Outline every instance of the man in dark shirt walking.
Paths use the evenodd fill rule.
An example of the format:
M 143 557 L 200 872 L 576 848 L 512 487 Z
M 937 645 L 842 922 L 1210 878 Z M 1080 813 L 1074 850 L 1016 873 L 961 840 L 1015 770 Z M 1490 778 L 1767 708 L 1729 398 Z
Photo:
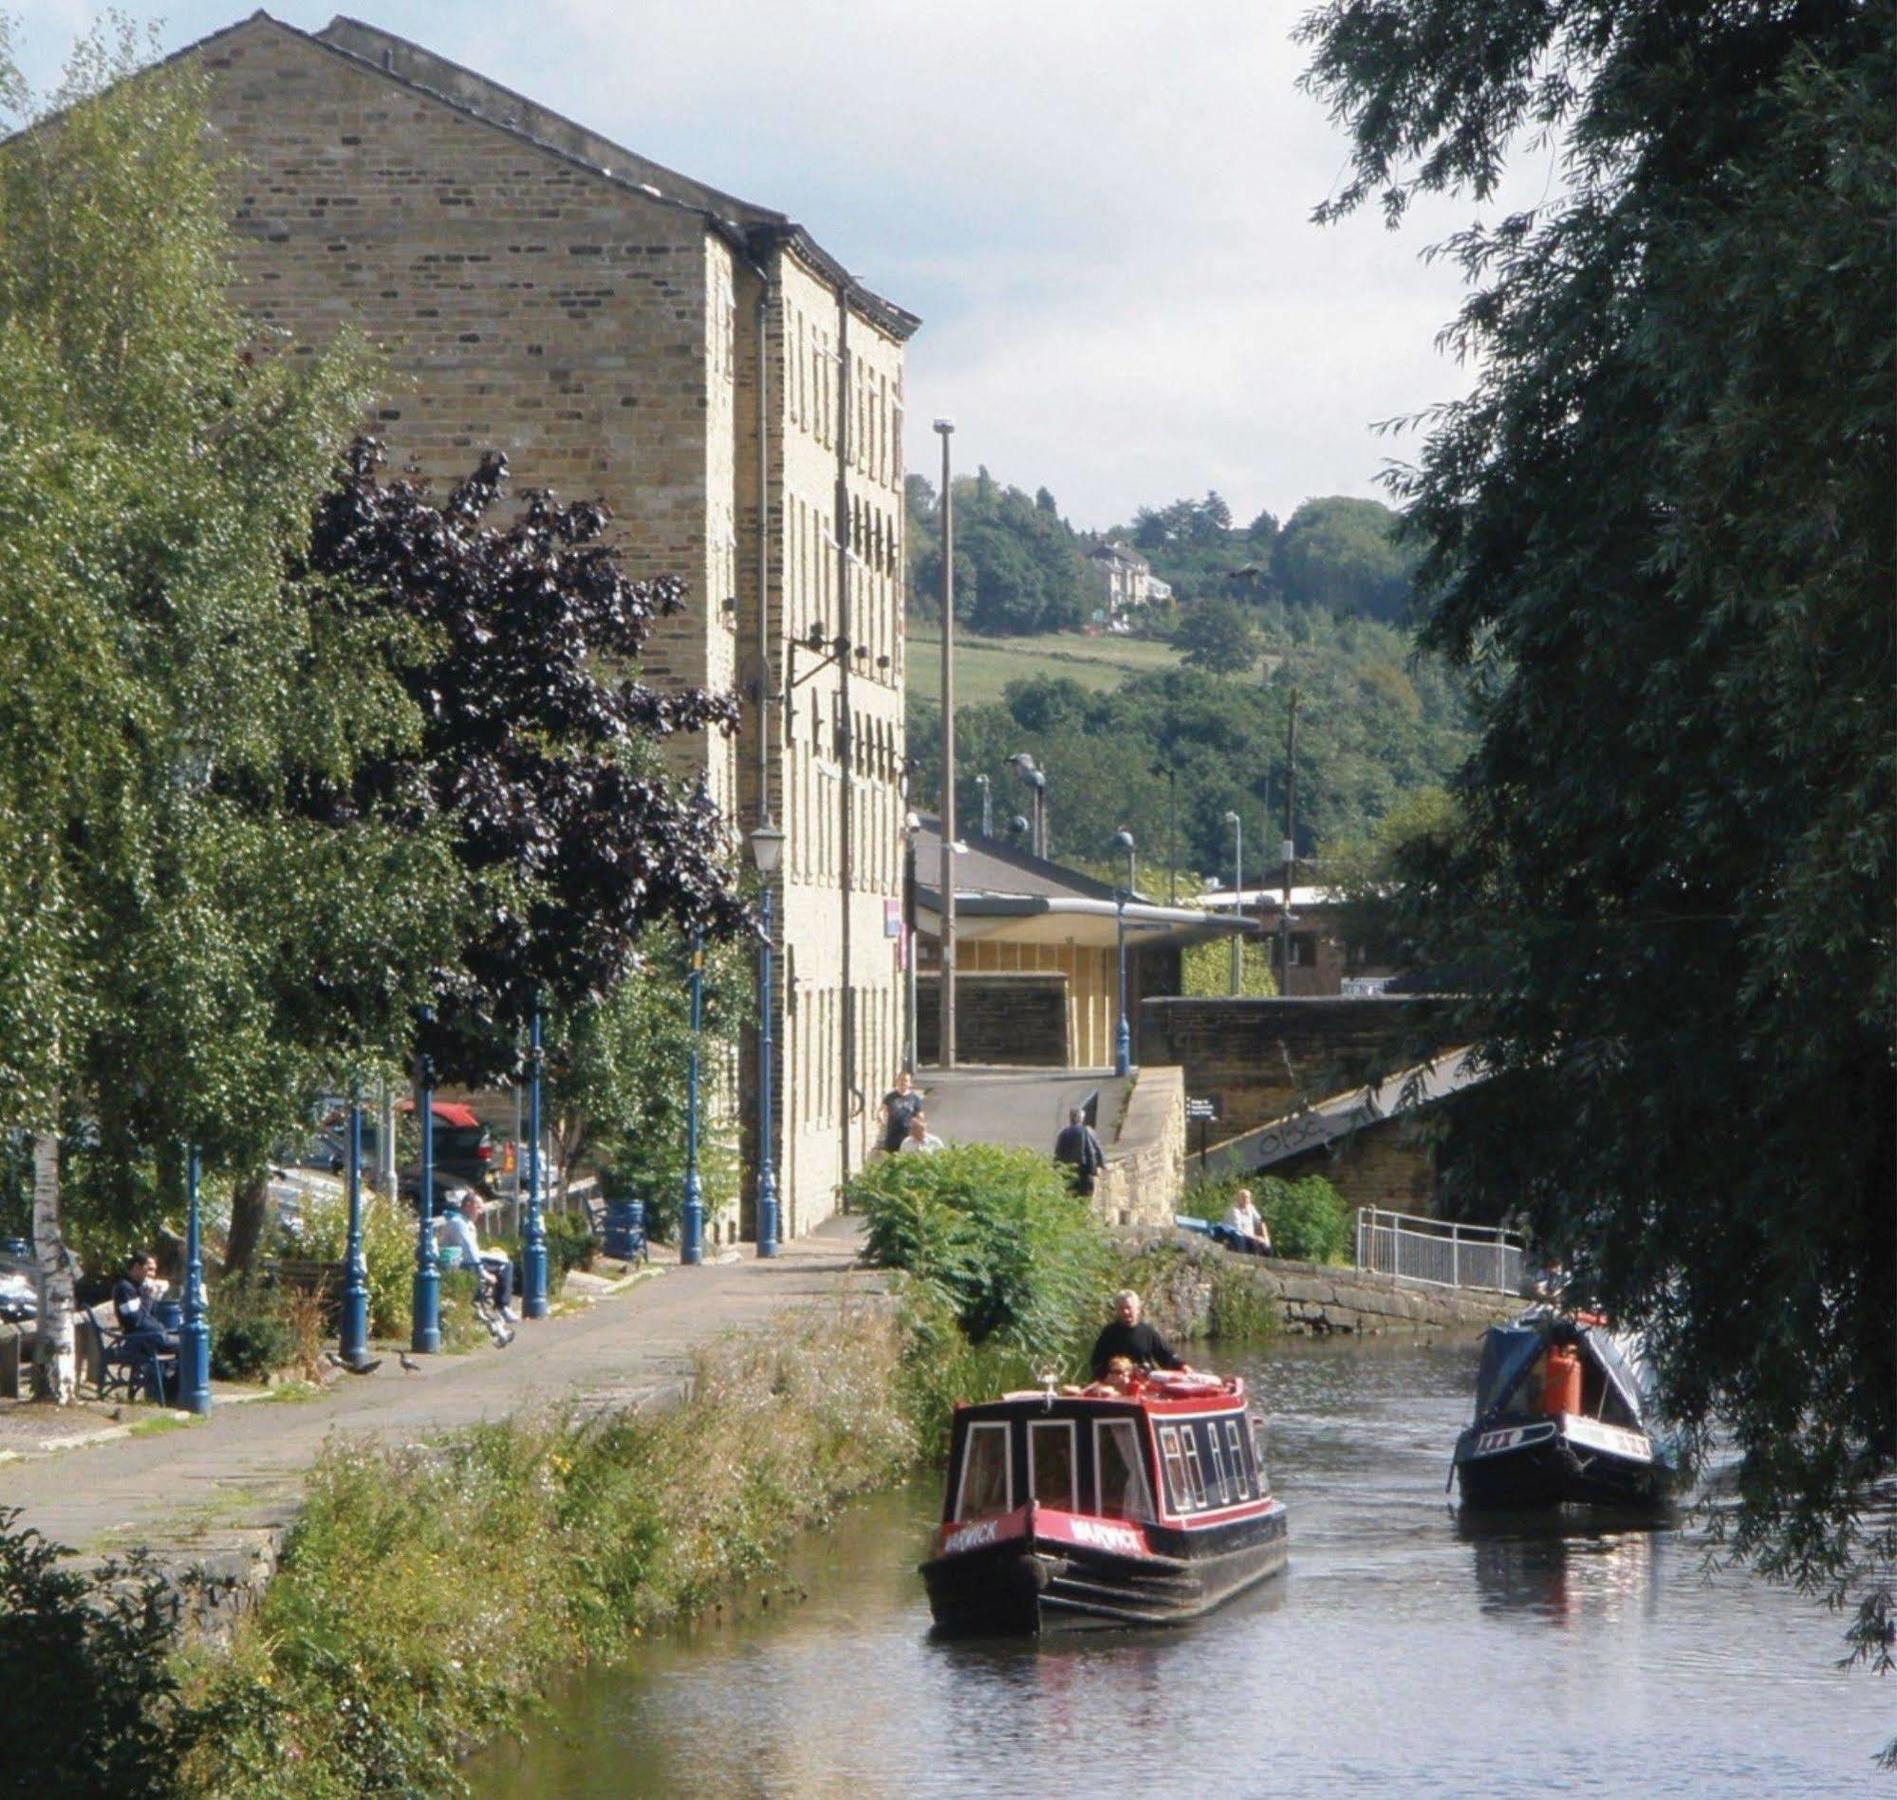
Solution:
M 1085 1109 L 1076 1106 L 1070 1110 L 1070 1123 L 1058 1134 L 1053 1153 L 1054 1159 L 1072 1170 L 1071 1183 L 1076 1194 L 1092 1196 L 1096 1177 L 1106 1160 L 1100 1139 L 1087 1123 Z
M 1103 1378 L 1112 1359 L 1117 1356 L 1126 1356 L 1143 1369 L 1161 1368 L 1184 1371 L 1186 1365 L 1157 1331 L 1141 1320 L 1142 1303 L 1139 1295 L 1131 1290 L 1123 1290 L 1115 1298 L 1115 1318 L 1102 1329 L 1092 1350 L 1091 1367 L 1094 1380 Z

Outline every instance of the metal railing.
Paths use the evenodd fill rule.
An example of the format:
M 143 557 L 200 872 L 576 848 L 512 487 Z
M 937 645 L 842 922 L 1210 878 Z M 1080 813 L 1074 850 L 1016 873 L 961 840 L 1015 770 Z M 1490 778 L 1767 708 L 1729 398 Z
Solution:
M 1519 1236 L 1502 1230 L 1395 1213 L 1366 1207 L 1356 1213 L 1356 1268 L 1432 1285 L 1514 1293 L 1521 1292 L 1524 1246 Z

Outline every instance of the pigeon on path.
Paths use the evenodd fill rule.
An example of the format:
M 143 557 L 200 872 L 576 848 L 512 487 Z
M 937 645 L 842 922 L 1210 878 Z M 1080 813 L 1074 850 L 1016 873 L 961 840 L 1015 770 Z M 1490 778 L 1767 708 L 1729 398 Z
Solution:
M 422 1365 L 409 1356 L 407 1352 L 398 1350 L 398 1358 L 400 1365 L 404 1371 L 411 1373 L 421 1372 Z
M 327 1361 L 336 1368 L 352 1374 L 363 1375 L 372 1373 L 381 1366 L 382 1358 L 365 1356 L 355 1361 L 347 1360 L 332 1351 L 326 1351 L 325 1356 Z

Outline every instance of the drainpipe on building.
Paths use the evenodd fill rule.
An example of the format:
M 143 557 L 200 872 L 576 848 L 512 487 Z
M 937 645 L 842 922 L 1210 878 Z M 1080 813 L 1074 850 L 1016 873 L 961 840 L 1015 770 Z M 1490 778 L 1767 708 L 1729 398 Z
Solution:
M 768 350 L 770 279 L 764 264 L 753 262 L 752 266 L 760 282 L 755 320 L 756 354 L 757 522 L 756 538 L 757 624 L 757 786 L 756 817 L 759 824 L 773 820 L 775 810 L 771 803 L 769 734 L 778 688 L 772 663 L 769 611 L 770 588 Z M 786 1134 L 771 1133 L 783 1146 L 784 1164 L 779 1201 L 780 1218 L 787 1221 L 794 1216 L 793 1201 L 795 1154 Z M 774 880 L 788 880 L 781 861 L 778 874 L 763 874 L 760 878 L 767 891 Z M 760 1006 L 768 1012 L 776 1002 L 768 985 L 760 995 Z M 769 1043 L 772 1036 L 782 1036 L 788 1053 L 788 1018 L 782 1032 L 765 1036 L 760 1043 Z M 788 907 L 774 909 L 779 916 L 787 915 Z M 764 1167 L 761 1146 L 756 1166 Z M 754 1232 L 757 1227 L 754 1194 Z

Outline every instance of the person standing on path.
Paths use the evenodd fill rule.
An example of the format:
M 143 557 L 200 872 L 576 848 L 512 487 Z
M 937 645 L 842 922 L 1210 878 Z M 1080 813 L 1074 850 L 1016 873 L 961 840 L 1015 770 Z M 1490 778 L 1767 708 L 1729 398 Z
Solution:
M 905 1068 L 899 1072 L 895 1085 L 883 1098 L 881 1113 L 883 1129 L 882 1147 L 886 1153 L 894 1153 L 903 1148 L 911 1116 L 922 1109 L 924 1095 L 914 1085 L 912 1072 Z
M 1087 1123 L 1085 1109 L 1075 1106 L 1070 1112 L 1068 1125 L 1058 1134 L 1053 1153 L 1055 1160 L 1071 1169 L 1071 1184 L 1074 1192 L 1083 1196 L 1092 1196 L 1097 1175 L 1106 1162 L 1104 1149 L 1097 1135 Z

